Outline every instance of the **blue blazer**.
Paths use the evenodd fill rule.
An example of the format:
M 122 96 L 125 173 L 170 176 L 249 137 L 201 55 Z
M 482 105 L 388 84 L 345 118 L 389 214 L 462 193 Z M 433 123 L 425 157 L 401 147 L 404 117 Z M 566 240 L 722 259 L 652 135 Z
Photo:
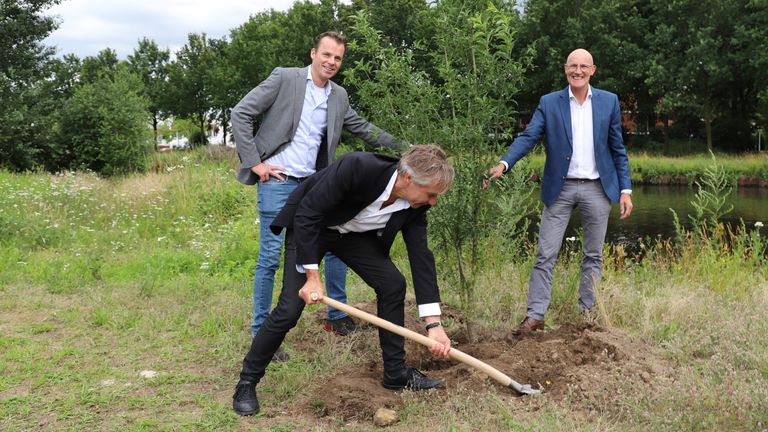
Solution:
M 501 160 L 507 163 L 510 168 L 531 150 L 540 139 L 545 136 L 546 159 L 542 180 L 541 199 L 545 205 L 549 206 L 557 199 L 564 185 L 573 150 L 569 93 L 567 88 L 543 96 L 527 128 L 514 140 Z M 618 98 L 615 94 L 592 87 L 592 107 L 594 150 L 597 168 L 604 191 L 611 201 L 618 202 L 621 190 L 631 189 L 629 164 L 621 133 L 621 116 Z

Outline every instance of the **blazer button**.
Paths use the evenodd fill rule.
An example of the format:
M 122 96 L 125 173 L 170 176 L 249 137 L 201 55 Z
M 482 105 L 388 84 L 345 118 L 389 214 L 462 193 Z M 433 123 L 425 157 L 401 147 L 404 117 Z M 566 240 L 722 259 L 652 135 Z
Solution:
M 566 156 L 566 160 L 570 160 L 572 158 L 570 156 Z

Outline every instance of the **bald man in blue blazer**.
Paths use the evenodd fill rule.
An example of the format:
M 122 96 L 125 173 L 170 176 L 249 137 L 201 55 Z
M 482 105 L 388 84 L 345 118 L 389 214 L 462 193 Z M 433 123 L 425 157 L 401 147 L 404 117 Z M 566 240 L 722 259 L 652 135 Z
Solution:
M 595 288 L 600 280 L 603 257 L 602 251 L 612 203 L 619 203 L 621 220 L 629 217 L 632 211 L 630 169 L 621 133 L 621 116 L 618 98 L 615 94 L 591 87 L 588 82 L 597 69 L 589 52 L 583 49 L 576 49 L 568 56 L 564 69 L 569 85 L 564 89 L 543 96 L 527 128 L 513 142 L 498 164 L 489 171 L 490 178 L 500 177 L 545 137 L 546 160 L 541 185 L 541 199 L 544 205 L 541 218 L 536 260 L 529 282 L 527 314 L 514 333 L 518 335 L 543 329 L 551 295 L 552 273 L 572 211 L 576 206 L 580 210 L 584 234 L 583 257 L 579 286 L 579 310 L 586 315 L 595 305 Z

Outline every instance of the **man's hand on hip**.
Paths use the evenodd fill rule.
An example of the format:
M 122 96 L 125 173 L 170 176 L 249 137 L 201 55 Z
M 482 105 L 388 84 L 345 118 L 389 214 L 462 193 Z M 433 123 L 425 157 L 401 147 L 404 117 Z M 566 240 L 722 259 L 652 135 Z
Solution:
M 271 165 L 263 162 L 251 168 L 251 171 L 255 173 L 259 177 L 261 181 L 267 181 L 271 175 L 279 180 L 285 180 L 282 176 L 285 172 L 285 168 L 279 166 Z

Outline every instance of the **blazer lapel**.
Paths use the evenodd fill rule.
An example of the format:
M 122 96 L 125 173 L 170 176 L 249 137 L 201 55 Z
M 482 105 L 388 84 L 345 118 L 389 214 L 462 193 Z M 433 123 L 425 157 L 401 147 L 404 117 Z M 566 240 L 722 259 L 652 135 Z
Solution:
M 304 67 L 306 68 L 299 69 L 296 76 L 294 89 L 293 112 L 292 137 L 298 127 L 303 107 L 306 90 L 306 80 L 309 67 Z
M 601 112 L 601 105 L 600 105 L 602 101 L 598 92 L 593 88 L 592 91 L 592 99 L 591 101 L 592 111 L 593 145 L 597 155 L 598 147 L 597 143 L 602 142 L 601 137 L 602 132 L 603 132 L 600 128 L 600 124 L 602 124 L 599 117 Z
M 338 113 L 338 105 L 337 100 L 338 92 L 335 91 L 335 84 L 329 80 L 331 87 L 327 102 L 327 117 L 326 140 L 327 146 L 326 148 L 329 153 L 328 161 L 332 160 L 332 156 L 330 153 L 333 146 L 330 144 L 334 141 L 335 127 L 335 120 Z
M 567 139 L 569 145 L 572 149 L 573 145 L 572 128 L 570 109 L 570 100 L 568 92 L 568 88 L 566 87 L 561 94 L 559 99 L 560 101 L 560 110 L 562 118 L 562 123 L 564 126 Z

